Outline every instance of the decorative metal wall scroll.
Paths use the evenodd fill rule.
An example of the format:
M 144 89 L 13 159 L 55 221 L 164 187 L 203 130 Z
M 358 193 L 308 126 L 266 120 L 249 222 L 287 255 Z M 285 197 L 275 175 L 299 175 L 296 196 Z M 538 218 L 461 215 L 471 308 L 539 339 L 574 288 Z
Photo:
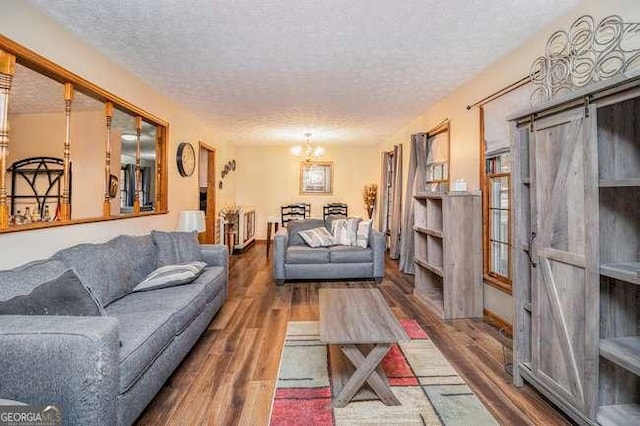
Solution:
M 531 66 L 530 75 L 534 88 L 530 98 L 533 105 L 552 100 L 592 83 L 608 79 L 640 68 L 640 23 L 626 23 L 617 15 L 608 16 L 596 25 L 593 16 L 583 15 L 571 25 L 569 31 L 559 30 L 553 33 L 547 41 L 545 55 L 537 58 Z

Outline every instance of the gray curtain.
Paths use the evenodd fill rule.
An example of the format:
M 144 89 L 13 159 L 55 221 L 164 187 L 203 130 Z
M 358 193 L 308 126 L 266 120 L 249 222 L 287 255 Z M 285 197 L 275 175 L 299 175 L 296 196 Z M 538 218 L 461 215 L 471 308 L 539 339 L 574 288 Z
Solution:
M 135 184 L 136 179 L 135 176 L 135 165 L 131 164 L 125 166 L 126 168 L 125 176 L 128 182 L 127 183 L 126 206 L 130 207 L 134 206 L 133 205 L 135 194 L 135 189 L 136 191 Z
M 383 152 L 381 159 L 381 179 L 379 187 L 379 199 L 380 205 L 378 210 L 379 218 L 378 216 L 379 221 L 378 230 L 384 234 L 388 231 L 386 220 L 388 212 L 388 185 L 390 184 L 389 177 L 389 166 L 391 159 L 389 152 Z
M 389 252 L 390 259 L 398 259 L 400 256 L 400 248 L 402 213 L 402 144 L 394 146 L 393 157 L 393 161 L 394 165 L 393 170 L 393 189 L 391 207 L 392 212 L 391 216 L 391 220 L 389 244 L 390 245 Z
M 414 240 L 413 227 L 415 222 L 414 213 L 414 200 L 413 196 L 417 193 L 426 191 L 426 179 L 425 175 L 428 152 L 427 142 L 428 138 L 428 133 L 419 133 L 411 136 L 411 141 L 409 165 L 406 193 L 404 217 L 402 228 L 402 233 L 400 249 L 400 256 L 399 267 L 402 272 L 409 274 L 413 274 L 415 270 L 414 259 Z

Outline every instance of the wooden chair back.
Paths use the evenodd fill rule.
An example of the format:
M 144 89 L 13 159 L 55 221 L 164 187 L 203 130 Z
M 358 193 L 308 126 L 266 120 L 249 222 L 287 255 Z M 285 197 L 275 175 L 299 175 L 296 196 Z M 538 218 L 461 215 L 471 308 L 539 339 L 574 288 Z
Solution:
M 323 217 L 325 222 L 329 216 L 335 216 L 347 218 L 348 216 L 348 208 L 347 204 L 341 203 L 329 203 L 323 207 Z
M 295 204 L 281 206 L 281 221 L 283 226 L 286 226 L 287 222 L 293 220 L 297 220 L 304 219 L 310 216 L 310 203 L 297 203 Z

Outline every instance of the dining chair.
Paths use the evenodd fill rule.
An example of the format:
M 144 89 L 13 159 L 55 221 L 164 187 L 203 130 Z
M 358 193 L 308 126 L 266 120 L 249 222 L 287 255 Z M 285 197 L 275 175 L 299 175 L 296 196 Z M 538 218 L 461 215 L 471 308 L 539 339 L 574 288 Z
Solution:
M 323 217 L 325 222 L 329 216 L 340 217 L 348 218 L 348 208 L 347 204 L 343 203 L 329 203 L 323 207 Z
M 286 226 L 286 223 L 292 220 L 297 220 L 304 219 L 310 216 L 310 203 L 296 203 L 288 205 L 281 206 L 281 222 L 283 226 Z

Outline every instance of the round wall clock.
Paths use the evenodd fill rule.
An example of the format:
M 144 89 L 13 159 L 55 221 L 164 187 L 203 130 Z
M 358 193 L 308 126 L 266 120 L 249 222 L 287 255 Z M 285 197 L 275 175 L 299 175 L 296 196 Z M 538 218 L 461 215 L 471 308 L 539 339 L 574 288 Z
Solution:
M 177 151 L 177 164 L 178 170 L 181 176 L 186 177 L 191 176 L 195 170 L 196 162 L 195 150 L 191 144 L 186 142 L 183 142 L 179 144 Z

